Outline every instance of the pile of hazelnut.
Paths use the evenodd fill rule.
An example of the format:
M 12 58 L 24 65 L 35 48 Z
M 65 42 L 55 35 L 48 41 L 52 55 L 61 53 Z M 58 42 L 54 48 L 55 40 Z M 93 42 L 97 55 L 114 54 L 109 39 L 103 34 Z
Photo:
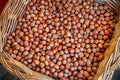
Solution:
M 104 57 L 104 53 L 106 49 L 109 45 L 110 40 L 116 24 L 115 13 L 110 9 L 109 8 L 107 4 L 101 4 L 97 3 L 92 0 L 31 0 L 27 6 L 26 9 L 22 15 L 18 17 L 17 25 L 15 31 L 8 35 L 6 44 L 4 48 L 13 58 L 23 63 L 33 70 L 49 76 L 54 79 L 67 80 L 93 80 L 94 77 L 96 73 L 99 63 Z

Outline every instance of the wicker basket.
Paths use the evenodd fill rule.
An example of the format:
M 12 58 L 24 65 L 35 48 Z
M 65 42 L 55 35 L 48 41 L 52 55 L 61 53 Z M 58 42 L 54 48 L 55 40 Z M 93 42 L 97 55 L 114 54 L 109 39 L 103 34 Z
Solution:
M 8 54 L 10 53 L 5 52 L 3 48 L 6 42 L 6 38 L 8 34 L 9 35 L 10 32 L 14 31 L 17 24 L 17 20 L 16 20 L 19 15 L 23 15 L 22 14 L 26 6 L 30 0 L 9 0 L 4 9 L 0 17 L 0 61 L 1 63 L 6 69 L 8 71 L 19 78 L 23 80 L 53 80 L 47 76 L 44 75 L 31 70 L 26 66 L 22 63 L 15 60 Z M 106 1 L 114 11 L 118 13 L 118 22 L 115 28 L 116 28 L 113 34 L 112 41 L 111 39 L 110 45 L 107 49 L 104 54 L 105 57 L 103 61 L 100 62 L 99 67 L 97 71 L 97 73 L 95 77 L 94 76 L 94 80 L 110 80 L 113 74 L 115 69 L 118 68 L 118 67 L 120 63 L 120 37 L 119 39 L 120 33 L 120 18 L 119 14 L 120 10 L 120 5 L 119 7 L 120 2 L 117 2 L 120 0 L 95 0 L 101 2 Z

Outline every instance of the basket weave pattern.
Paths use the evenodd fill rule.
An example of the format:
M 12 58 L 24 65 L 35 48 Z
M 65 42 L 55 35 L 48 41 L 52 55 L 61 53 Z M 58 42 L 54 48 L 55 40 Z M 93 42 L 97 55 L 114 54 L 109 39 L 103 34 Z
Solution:
M 17 24 L 17 17 L 22 14 L 25 9 L 26 6 L 30 0 L 9 0 L 4 9 L 1 16 L 0 17 L 0 61 L 1 63 L 6 69 L 8 71 L 22 80 L 53 80 L 47 76 L 44 75 L 31 70 L 26 66 L 22 63 L 15 60 L 9 55 L 9 53 L 4 50 L 3 46 L 4 46 L 6 42 L 6 38 L 10 33 L 14 31 Z M 94 79 L 97 80 L 110 80 L 113 74 L 115 69 L 118 68 L 118 67 L 120 63 L 120 37 L 119 39 L 120 33 L 120 16 L 118 16 L 118 20 L 119 20 L 115 28 L 116 28 L 113 34 L 113 36 L 111 41 L 109 45 L 110 45 L 107 49 L 104 54 L 106 54 L 103 56 L 105 56 L 104 60 L 100 62 L 98 70 L 96 75 Z M 120 12 L 119 6 L 116 5 L 118 5 L 117 0 L 116 0 L 116 4 L 112 4 L 108 3 L 116 12 Z M 112 0 L 105 0 L 107 1 L 111 1 L 112 3 Z

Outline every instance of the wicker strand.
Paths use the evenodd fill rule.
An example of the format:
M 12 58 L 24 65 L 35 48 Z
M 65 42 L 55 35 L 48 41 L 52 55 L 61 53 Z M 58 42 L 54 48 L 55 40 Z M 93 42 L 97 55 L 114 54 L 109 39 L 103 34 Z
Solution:
M 109 73 L 113 71 L 118 68 L 119 63 L 120 61 L 120 57 L 119 57 L 114 64 L 110 67 L 109 72 Z

